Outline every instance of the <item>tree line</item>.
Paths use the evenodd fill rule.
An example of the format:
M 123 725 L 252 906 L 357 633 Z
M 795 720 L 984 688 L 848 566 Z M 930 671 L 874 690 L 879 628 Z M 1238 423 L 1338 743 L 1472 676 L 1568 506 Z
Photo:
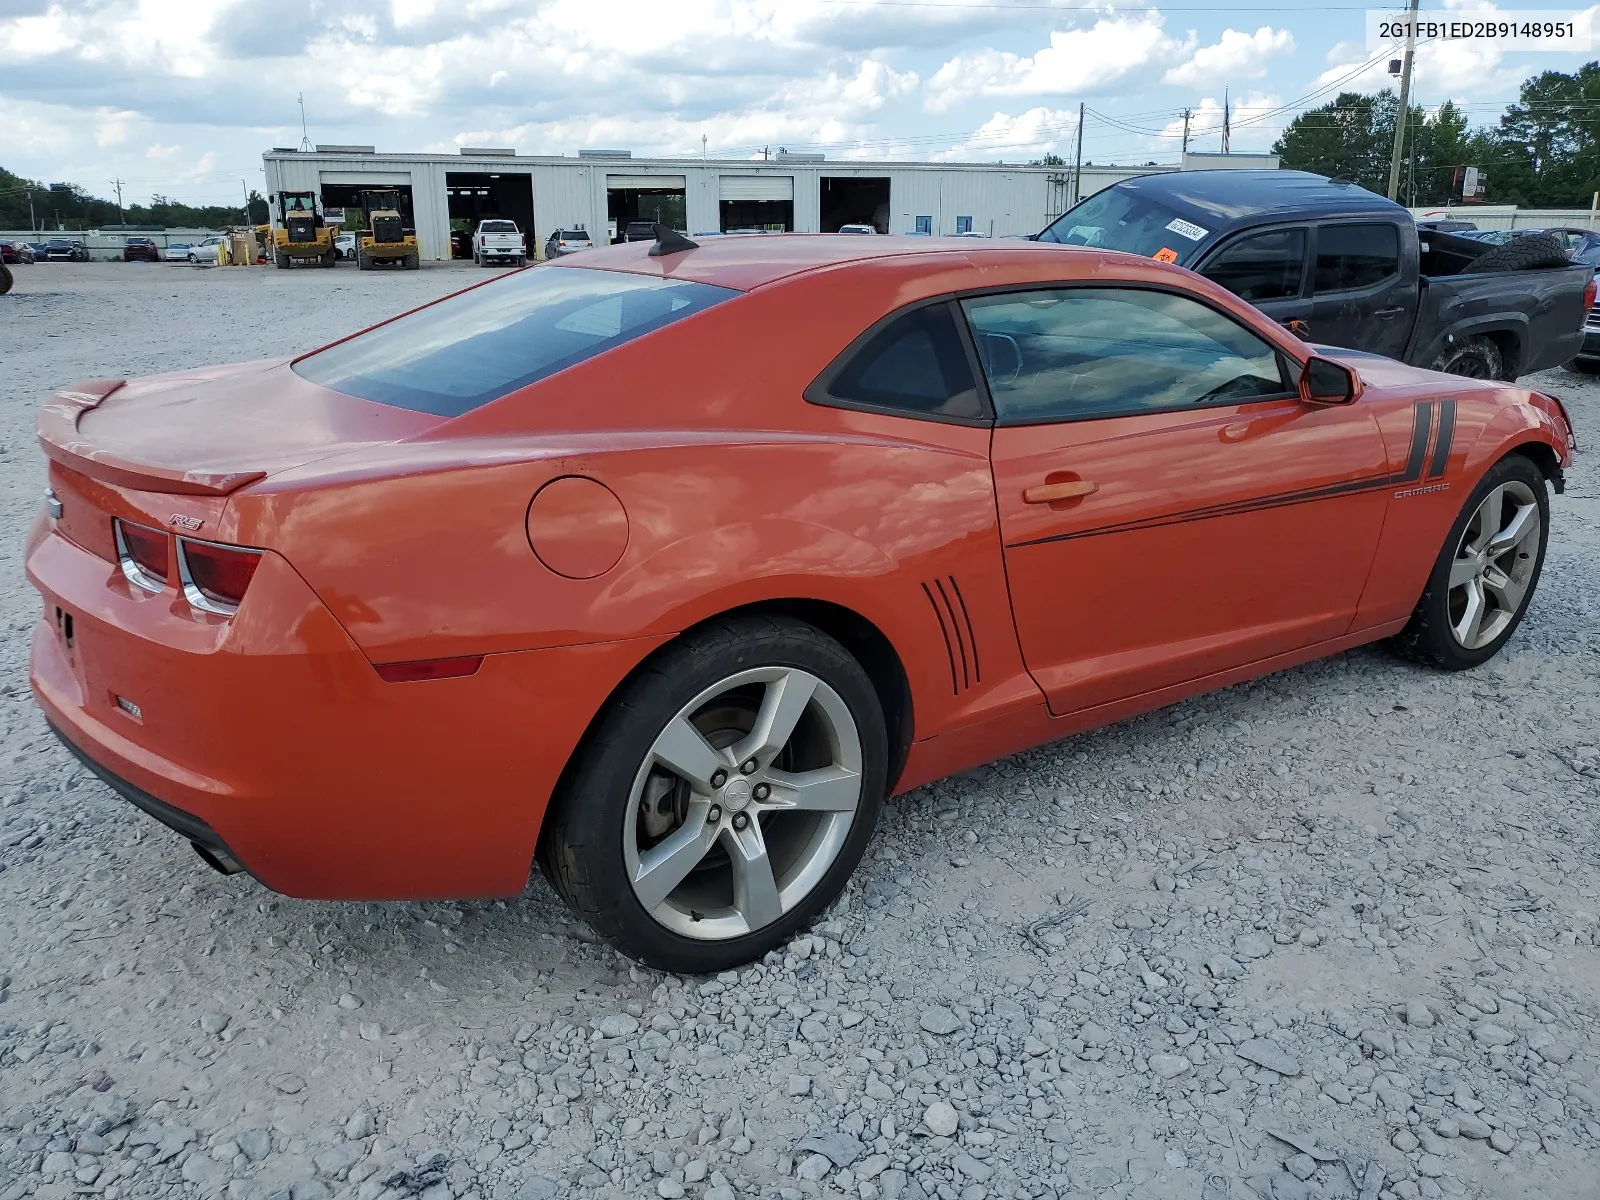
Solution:
M 1591 62 L 1571 74 L 1548 70 L 1522 83 L 1517 102 L 1510 104 L 1494 126 L 1473 128 L 1454 103 L 1447 101 L 1431 114 L 1410 105 L 1398 200 L 1414 207 L 1433 206 L 1460 199 L 1459 168 L 1476 166 L 1488 176 L 1484 202 L 1535 207 L 1588 208 L 1600 181 L 1600 62 Z M 1392 89 L 1373 94 L 1343 93 L 1330 103 L 1298 115 L 1272 147 L 1284 166 L 1331 176 L 1346 175 L 1370 190 L 1386 193 L 1399 103 Z
M 191 206 L 161 195 L 152 196 L 147 204 L 128 203 L 119 208 L 116 201 L 93 196 L 80 185 L 65 183 L 48 184 L 26 179 L 0 167 L 0 229 L 17 230 L 37 228 L 46 233 L 60 230 L 79 231 L 120 224 L 181 228 L 221 228 L 242 223 L 246 206 Z M 250 224 L 262 224 L 268 221 L 268 202 L 253 189 L 248 198 Z

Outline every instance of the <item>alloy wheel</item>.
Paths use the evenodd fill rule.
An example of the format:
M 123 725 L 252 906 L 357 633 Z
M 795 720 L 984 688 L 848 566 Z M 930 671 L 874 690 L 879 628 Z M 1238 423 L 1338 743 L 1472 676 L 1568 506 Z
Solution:
M 741 671 L 708 688 L 686 704 L 655 738 L 633 782 L 623 829 L 625 867 L 636 898 L 656 922 L 681 935 L 702 940 L 724 940 L 743 936 L 778 921 L 820 883 L 843 849 L 861 801 L 862 744 L 855 720 L 843 698 L 821 678 L 795 667 L 773 666 Z
M 1456 642 L 1467 650 L 1477 650 L 1496 640 L 1516 617 L 1525 601 L 1538 558 L 1541 533 L 1541 518 L 1537 499 L 1528 485 L 1514 479 L 1492 489 L 1474 512 L 1461 537 L 1450 570 L 1448 586 L 1449 623 Z

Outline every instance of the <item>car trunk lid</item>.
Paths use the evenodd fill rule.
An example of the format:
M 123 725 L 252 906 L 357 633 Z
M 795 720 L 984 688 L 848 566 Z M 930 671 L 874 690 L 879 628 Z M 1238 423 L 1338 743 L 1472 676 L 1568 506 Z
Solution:
M 284 359 L 150 377 L 135 381 L 109 380 L 80 384 L 53 394 L 41 410 L 36 429 L 46 456 L 69 470 L 118 487 L 178 495 L 223 496 L 278 472 L 330 455 L 418 435 L 441 423 L 441 418 L 346 396 L 306 381 L 289 369 Z

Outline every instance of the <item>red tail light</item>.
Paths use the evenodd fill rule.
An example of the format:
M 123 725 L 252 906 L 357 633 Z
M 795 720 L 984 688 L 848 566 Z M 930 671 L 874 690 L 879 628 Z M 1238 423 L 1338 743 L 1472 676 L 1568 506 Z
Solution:
M 156 592 L 162 591 L 170 577 L 170 552 L 171 538 L 165 531 L 114 519 L 114 538 L 121 568 L 129 582 L 147 591 Z
M 376 665 L 376 671 L 382 679 L 388 682 L 407 682 L 472 676 L 477 672 L 483 660 L 483 655 L 427 660 L 420 660 Z
M 1583 301 L 1586 312 L 1593 307 L 1596 299 L 1597 289 L 1597 282 L 1592 276 L 1586 285 L 1583 294 Z
M 236 612 L 262 557 L 260 550 L 181 538 L 177 538 L 180 573 L 186 598 L 196 609 L 221 615 L 231 615 Z

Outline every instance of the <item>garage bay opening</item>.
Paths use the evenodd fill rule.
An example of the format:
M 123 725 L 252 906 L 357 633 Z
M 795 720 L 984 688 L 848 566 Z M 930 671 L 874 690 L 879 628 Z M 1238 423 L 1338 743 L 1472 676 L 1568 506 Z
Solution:
M 720 230 L 725 233 L 739 231 L 792 232 L 794 228 L 793 177 L 762 175 L 722 175 L 720 179 Z
M 610 241 L 653 240 L 654 235 L 646 226 L 659 223 L 687 235 L 685 176 L 679 175 L 607 175 L 607 204 Z M 635 227 L 631 240 L 628 233 L 630 225 Z
M 522 173 L 447 172 L 446 181 L 451 237 L 451 258 L 473 258 L 472 237 L 482 219 L 506 219 L 515 222 L 519 231 L 526 237 L 530 254 L 534 249 L 534 202 L 531 175 Z
M 890 179 L 886 177 L 824 177 L 820 184 L 820 231 L 837 232 L 845 225 L 871 225 L 880 235 L 889 233 L 890 203 Z

